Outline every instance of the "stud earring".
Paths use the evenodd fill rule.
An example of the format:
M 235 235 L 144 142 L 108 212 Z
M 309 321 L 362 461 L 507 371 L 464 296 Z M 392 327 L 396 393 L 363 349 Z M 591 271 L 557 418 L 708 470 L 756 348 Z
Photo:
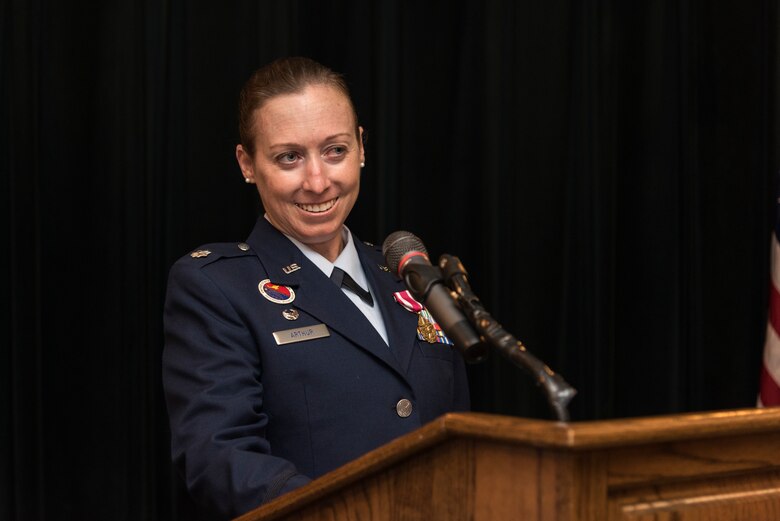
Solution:
M 365 162 L 361 162 L 360 165 L 361 168 L 365 167 Z
M 253 184 L 253 180 L 247 177 L 245 177 L 245 183 L 248 184 Z

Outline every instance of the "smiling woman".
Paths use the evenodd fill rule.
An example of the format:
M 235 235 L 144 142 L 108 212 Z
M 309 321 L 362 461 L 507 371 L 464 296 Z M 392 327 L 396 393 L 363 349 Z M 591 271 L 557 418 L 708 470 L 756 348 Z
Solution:
M 420 316 L 397 303 L 405 285 L 385 267 L 380 250 L 358 241 L 344 224 L 357 199 L 365 156 L 361 128 L 344 80 L 326 67 L 306 58 L 286 58 L 258 70 L 243 87 L 239 105 L 241 143 L 236 148 L 236 160 L 247 183 L 255 183 L 265 211 L 246 242 L 203 245 L 178 261 L 170 272 L 166 304 L 163 379 L 172 433 L 172 456 L 194 498 L 218 519 L 238 515 L 299 486 L 449 411 L 466 410 L 470 403 L 462 358 L 454 353 L 446 337 L 430 339 L 419 332 Z
M 358 196 L 360 172 L 364 159 L 361 128 L 353 132 L 357 124 L 349 99 L 341 90 L 326 84 L 314 84 L 305 87 L 302 92 L 276 96 L 255 110 L 253 121 L 253 147 L 237 146 L 236 156 L 246 181 L 256 183 L 268 220 L 275 228 L 307 245 L 330 261 L 335 261 L 343 246 L 340 231 Z

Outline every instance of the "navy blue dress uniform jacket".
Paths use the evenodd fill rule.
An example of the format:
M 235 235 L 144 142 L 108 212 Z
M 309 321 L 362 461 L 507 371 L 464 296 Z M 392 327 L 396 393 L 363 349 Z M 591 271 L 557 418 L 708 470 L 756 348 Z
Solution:
M 261 217 L 246 244 L 225 243 L 202 246 L 211 253 L 200 257 L 185 256 L 171 268 L 165 311 L 165 345 L 163 357 L 163 381 L 171 425 L 173 458 L 194 498 L 220 517 L 236 516 L 307 482 L 447 412 L 470 408 L 463 358 L 446 344 L 430 344 L 417 338 L 417 315 L 396 304 L 392 293 L 405 290 L 402 280 L 385 270 L 381 252 L 353 238 L 373 296 L 382 313 L 390 343 L 389 347 L 348 297 L 288 239 Z M 325 323 L 330 336 L 277 346 L 273 332 Z M 261 294 L 257 284 L 266 279 L 294 290 L 295 300 L 285 305 L 270 301 Z M 395 406 L 404 398 L 412 403 L 411 415 L 401 418 Z M 284 319 L 283 310 L 298 310 L 297 320 Z

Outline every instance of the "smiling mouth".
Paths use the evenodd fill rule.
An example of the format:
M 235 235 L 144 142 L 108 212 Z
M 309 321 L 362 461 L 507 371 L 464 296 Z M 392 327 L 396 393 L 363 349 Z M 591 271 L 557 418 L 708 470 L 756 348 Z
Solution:
M 312 213 L 321 213 L 326 211 L 333 207 L 338 199 L 338 197 L 322 203 L 313 204 L 309 204 L 295 203 L 295 205 L 305 211 Z

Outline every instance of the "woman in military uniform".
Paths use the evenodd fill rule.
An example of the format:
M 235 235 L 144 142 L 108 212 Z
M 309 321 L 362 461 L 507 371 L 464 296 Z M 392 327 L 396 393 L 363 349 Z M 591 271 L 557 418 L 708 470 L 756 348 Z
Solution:
M 280 59 L 255 72 L 242 89 L 239 106 L 240 143 L 235 152 L 245 183 L 255 184 L 265 212 L 245 242 L 203 245 L 178 261 L 171 270 L 165 309 L 165 339 L 163 379 L 171 425 L 173 458 L 194 498 L 221 519 L 238 515 L 299 486 L 449 411 L 469 409 L 469 397 L 463 362 L 443 336 L 420 335 L 416 310 L 402 306 L 403 281 L 387 270 L 379 250 L 359 241 L 344 224 L 358 196 L 365 151 L 356 113 L 343 77 L 307 58 Z

